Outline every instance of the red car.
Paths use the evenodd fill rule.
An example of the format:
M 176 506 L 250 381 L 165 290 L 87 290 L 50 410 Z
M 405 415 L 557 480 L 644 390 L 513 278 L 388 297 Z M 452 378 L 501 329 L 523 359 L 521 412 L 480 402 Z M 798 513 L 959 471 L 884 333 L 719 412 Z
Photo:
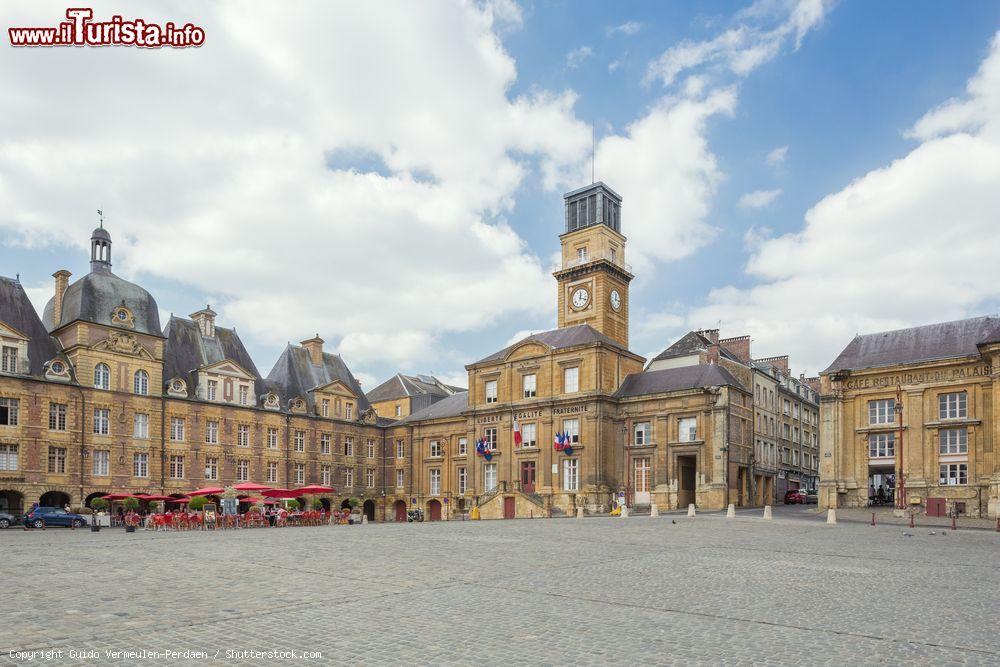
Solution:
M 806 495 L 804 491 L 800 490 L 788 490 L 785 495 L 783 500 L 784 504 L 805 504 Z

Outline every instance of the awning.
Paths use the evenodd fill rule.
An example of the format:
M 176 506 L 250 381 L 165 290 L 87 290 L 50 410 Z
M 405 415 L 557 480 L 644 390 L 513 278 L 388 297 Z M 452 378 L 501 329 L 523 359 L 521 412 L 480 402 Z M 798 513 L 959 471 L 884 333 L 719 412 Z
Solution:
M 187 494 L 190 497 L 210 495 L 220 494 L 225 492 L 225 489 L 221 487 L 206 487 L 192 491 Z

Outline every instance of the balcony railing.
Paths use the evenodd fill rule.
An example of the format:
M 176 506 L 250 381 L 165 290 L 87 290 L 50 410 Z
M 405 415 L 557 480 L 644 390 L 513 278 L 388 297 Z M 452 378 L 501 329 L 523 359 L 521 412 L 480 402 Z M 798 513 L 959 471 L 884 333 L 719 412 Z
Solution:
M 628 263 L 622 261 L 610 255 L 610 253 L 590 254 L 584 257 L 576 257 L 563 262 L 562 270 L 591 263 L 603 259 L 608 261 L 617 266 L 622 267 L 627 273 L 632 273 L 632 266 Z

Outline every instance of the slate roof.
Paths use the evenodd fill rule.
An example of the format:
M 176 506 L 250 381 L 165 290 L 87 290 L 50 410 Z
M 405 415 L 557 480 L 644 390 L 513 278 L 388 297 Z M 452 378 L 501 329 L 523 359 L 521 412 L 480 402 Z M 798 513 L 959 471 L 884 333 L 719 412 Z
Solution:
M 465 388 L 453 387 L 444 383 L 432 376 L 414 376 L 397 374 L 366 394 L 368 399 L 372 403 L 408 397 L 428 395 L 441 398 L 452 395 L 458 391 L 465 391 Z
M 49 334 L 22 286 L 18 280 L 0 276 L 0 320 L 30 338 L 28 345 L 29 371 L 31 375 L 41 378 L 44 374 L 44 364 L 59 355 L 59 348 L 56 342 Z
M 358 414 L 370 408 L 370 404 L 357 380 L 339 355 L 323 352 L 323 364 L 313 364 L 308 351 L 304 347 L 288 344 L 266 378 L 268 389 L 277 393 L 284 408 L 289 400 L 298 396 L 305 398 L 311 411 L 315 408 L 311 390 L 339 379 L 358 397 Z
M 54 322 L 54 297 L 44 306 L 43 321 L 46 329 L 51 332 L 60 326 L 78 320 L 114 327 L 112 312 L 122 303 L 132 311 L 134 318 L 134 331 L 157 336 L 161 335 L 158 306 L 150 293 L 141 287 L 117 276 L 106 266 L 94 270 L 68 286 L 64 294 L 60 322 Z
M 463 391 L 442 399 L 396 422 L 395 425 L 401 425 L 416 422 L 458 416 L 468 408 L 468 391 Z
M 1000 318 L 984 316 L 980 317 L 870 334 L 856 336 L 824 372 L 828 373 L 845 370 L 856 370 L 901 364 L 947 359 L 979 356 L 978 344 L 1000 341 Z
M 196 388 L 191 372 L 205 366 L 229 359 L 255 377 L 255 390 L 258 396 L 266 393 L 265 383 L 241 340 L 235 330 L 216 326 L 214 339 L 203 336 L 197 324 L 191 320 L 172 315 L 163 334 L 166 339 L 164 351 L 164 383 L 176 377 L 183 377 L 187 383 L 189 396 L 193 396 Z
M 650 362 L 692 355 L 707 351 L 713 344 L 711 340 L 697 331 L 692 331 L 687 333 L 656 356 Z M 720 356 L 739 363 L 743 363 L 739 358 L 722 345 L 720 345 Z
M 618 398 L 622 398 L 707 387 L 727 385 L 745 389 L 741 383 L 727 370 L 715 364 L 704 364 L 630 374 L 625 379 L 615 395 Z
M 507 355 L 509 351 L 527 341 L 534 341 L 542 343 L 554 349 L 561 349 L 581 345 L 598 342 L 627 351 L 620 343 L 601 333 L 588 324 L 582 324 L 573 326 L 560 328 L 530 335 L 501 350 L 490 355 L 472 365 L 501 360 Z

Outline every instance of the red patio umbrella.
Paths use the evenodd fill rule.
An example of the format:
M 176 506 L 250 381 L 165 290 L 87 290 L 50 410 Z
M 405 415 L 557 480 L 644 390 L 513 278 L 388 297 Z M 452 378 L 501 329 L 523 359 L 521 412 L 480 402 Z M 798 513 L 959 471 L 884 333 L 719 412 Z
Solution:
M 206 488 L 197 489 L 186 494 L 190 497 L 210 495 L 220 494 L 225 492 L 225 489 L 221 487 L 204 487 Z
M 271 487 L 266 486 L 255 483 L 249 482 L 243 482 L 245 483 L 235 484 L 233 488 L 237 491 L 253 492 L 256 491 L 263 491 L 271 489 Z
M 188 497 L 176 498 L 171 497 L 165 502 L 172 503 L 187 504 L 192 499 Z
M 126 498 L 135 497 L 131 494 L 112 493 L 101 497 L 102 499 L 110 501 L 121 500 Z
M 153 502 L 165 501 L 174 500 L 174 498 L 170 496 L 160 495 L 146 495 L 139 498 L 142 500 Z
M 334 493 L 335 489 L 331 487 L 319 485 L 310 485 L 294 489 L 301 494 L 313 494 Z
M 269 489 L 261 492 L 263 496 L 273 498 L 296 498 L 304 494 L 299 490 L 277 489 Z

